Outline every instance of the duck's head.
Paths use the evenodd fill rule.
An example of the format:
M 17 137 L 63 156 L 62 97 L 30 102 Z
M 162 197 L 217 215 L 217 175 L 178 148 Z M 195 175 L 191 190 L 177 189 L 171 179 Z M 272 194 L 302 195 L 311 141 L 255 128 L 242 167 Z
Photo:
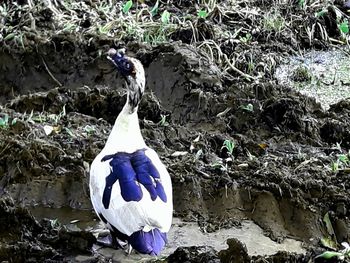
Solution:
M 144 69 L 141 63 L 138 59 L 130 57 L 125 55 L 125 49 L 121 49 L 117 50 L 111 48 L 108 52 L 107 58 L 115 65 L 120 73 L 125 79 L 129 87 L 127 88 L 132 89 L 139 88 L 143 94 L 145 82 L 145 76 Z

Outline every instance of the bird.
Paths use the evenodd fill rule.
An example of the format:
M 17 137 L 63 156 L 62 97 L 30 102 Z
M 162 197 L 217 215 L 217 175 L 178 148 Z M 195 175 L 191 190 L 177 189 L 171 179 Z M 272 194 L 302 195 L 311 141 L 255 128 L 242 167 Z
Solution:
M 166 168 L 155 151 L 146 145 L 140 130 L 138 115 L 138 107 L 145 89 L 145 73 L 142 63 L 136 58 L 127 56 L 124 48 L 118 50 L 111 48 L 107 53 L 107 59 L 111 61 L 126 82 L 127 94 L 126 103 L 117 117 L 104 147 L 91 163 L 89 185 L 92 205 L 97 215 L 110 231 L 111 239 L 114 246 L 124 248 L 130 255 L 132 248 L 140 253 L 155 256 L 159 255 L 167 243 L 167 232 L 171 229 L 173 207 L 171 178 Z

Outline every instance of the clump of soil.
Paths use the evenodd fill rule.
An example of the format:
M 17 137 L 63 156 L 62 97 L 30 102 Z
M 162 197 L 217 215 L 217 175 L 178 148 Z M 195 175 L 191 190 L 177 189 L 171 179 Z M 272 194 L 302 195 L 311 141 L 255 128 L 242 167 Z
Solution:
M 62 260 L 66 257 L 67 253 L 90 253 L 93 244 L 96 240 L 91 233 L 83 231 L 71 231 L 49 220 L 45 220 L 38 222 L 29 212 L 26 208 L 17 207 L 9 196 L 2 196 L 0 203 L 1 240 L 0 251 L 0 260 L 4 261 L 11 260 L 11 262 L 52 262 Z

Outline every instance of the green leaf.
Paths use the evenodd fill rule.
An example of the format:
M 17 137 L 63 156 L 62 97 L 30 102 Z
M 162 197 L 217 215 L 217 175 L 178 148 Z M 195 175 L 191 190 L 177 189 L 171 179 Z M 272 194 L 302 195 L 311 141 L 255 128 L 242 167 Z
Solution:
M 130 0 L 126 2 L 123 6 L 122 10 L 125 14 L 128 13 L 133 4 L 132 0 Z
M 335 236 L 335 234 L 332 224 L 330 220 L 329 213 L 327 212 L 324 217 L 323 220 L 326 226 L 327 231 L 329 235 L 334 236 Z
M 324 252 L 316 257 L 317 258 L 321 258 L 319 257 L 326 259 L 330 259 L 334 257 L 338 257 L 339 258 L 343 256 L 343 254 L 339 252 L 327 251 Z
M 9 117 L 6 113 L 4 117 L 5 124 L 8 124 Z
M 343 163 L 347 164 L 349 160 L 347 155 L 343 154 L 342 154 L 338 156 L 339 161 L 343 162 Z
M 229 153 L 232 154 L 234 149 L 235 145 L 234 141 L 229 140 L 225 140 L 222 147 L 221 148 L 221 149 L 226 148 Z
M 11 33 L 9 34 L 4 37 L 4 41 L 10 40 L 14 38 L 16 35 L 15 33 Z
M 17 122 L 17 118 L 13 118 L 15 119 L 12 119 L 11 124 L 12 126 L 16 124 Z
M 339 28 L 342 33 L 347 34 L 349 33 L 349 27 L 348 20 L 344 20 L 343 22 L 338 25 Z
M 5 127 L 6 125 L 6 123 L 4 119 L 2 118 L 0 118 L 0 127 Z
M 305 5 L 305 0 L 299 0 L 298 4 L 299 6 L 299 7 L 303 8 Z
M 157 0 L 157 1 L 153 7 L 150 11 L 151 15 L 154 16 L 158 13 L 159 7 L 159 0 Z
M 325 10 L 320 10 L 322 11 L 317 12 L 315 16 L 318 18 L 323 16 L 329 11 Z
M 244 106 L 241 106 L 241 108 L 247 111 L 252 112 L 254 111 L 254 106 L 250 103 Z
M 161 16 L 161 22 L 164 24 L 168 24 L 170 19 L 170 13 L 166 10 L 164 11 L 163 12 Z
M 328 248 L 336 250 L 337 248 L 337 243 L 335 242 L 334 241 L 332 238 L 328 237 L 323 237 L 321 240 L 322 245 Z
M 332 172 L 337 172 L 339 168 L 339 162 L 337 161 L 333 162 L 332 160 L 331 167 Z
M 67 133 L 72 137 L 75 138 L 76 136 L 74 134 L 69 128 L 66 127 L 64 128 Z
M 202 10 L 198 11 L 198 14 L 197 14 L 199 18 L 201 18 L 205 19 L 207 16 L 208 15 L 206 10 Z

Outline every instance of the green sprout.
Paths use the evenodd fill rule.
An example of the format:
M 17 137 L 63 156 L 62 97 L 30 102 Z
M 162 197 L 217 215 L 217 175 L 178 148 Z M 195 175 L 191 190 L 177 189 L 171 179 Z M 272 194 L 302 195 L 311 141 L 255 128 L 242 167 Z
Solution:
M 221 161 L 216 161 L 212 163 L 211 162 L 210 166 L 215 169 L 220 169 L 222 171 L 227 171 L 228 169 L 227 164 L 223 164 L 223 162 Z
M 299 0 L 298 3 L 299 7 L 301 8 L 305 8 L 306 4 L 306 0 Z
M 332 161 L 331 166 L 332 173 L 333 172 L 337 172 L 339 168 L 339 164 L 338 160 L 336 161 Z
M 8 128 L 9 126 L 9 117 L 6 113 L 4 116 L 5 117 L 0 118 L 0 128 Z
M 332 172 L 336 172 L 340 169 L 338 168 L 343 168 L 349 165 L 349 153 L 347 154 L 341 154 L 337 157 L 336 161 L 332 161 L 331 166 L 331 168 Z
M 240 107 L 240 108 L 249 112 L 253 112 L 254 110 L 254 106 L 250 103 L 248 104 L 243 106 L 242 104 Z
M 76 136 L 74 134 L 69 128 L 65 127 L 64 129 L 67 133 L 67 134 L 71 136 L 69 137 L 75 138 Z
M 239 38 L 239 39 L 241 42 L 246 44 L 251 42 L 252 38 L 252 35 L 250 33 L 246 33 L 248 34 L 245 34 L 245 36 Z
M 199 18 L 205 19 L 208 15 L 207 11 L 205 10 L 199 10 L 197 14 Z
M 84 131 L 89 135 L 93 134 L 94 132 L 95 134 L 95 127 L 94 127 L 90 125 L 86 125 L 84 128 Z
M 166 121 L 167 115 L 161 114 L 161 119 L 158 123 L 158 125 L 162 126 L 163 127 L 170 125 L 169 124 L 167 120 Z
M 279 33 L 280 32 L 285 28 L 286 24 L 285 18 L 277 11 L 273 11 L 271 12 L 266 14 L 263 19 L 264 27 L 267 31 L 274 31 Z
M 342 154 L 338 156 L 339 163 L 340 162 L 341 162 L 345 164 L 346 165 L 350 164 L 349 163 L 349 159 L 348 155 Z
M 348 34 L 349 32 L 349 24 L 347 19 L 344 19 L 339 25 L 338 23 L 338 27 L 340 31 L 344 34 Z
M 327 14 L 328 11 L 323 9 L 323 10 L 320 11 L 315 14 L 315 15 L 317 18 L 322 17 L 326 14 Z
M 128 13 L 131 8 L 133 4 L 133 2 L 134 1 L 130 0 L 128 1 L 123 5 L 122 9 L 123 13 L 126 13 L 124 14 Z
M 161 22 L 164 24 L 168 24 L 170 20 L 170 13 L 166 10 L 164 11 L 163 12 L 161 16 Z
M 228 152 L 231 156 L 233 153 L 233 151 L 235 146 L 235 142 L 227 139 L 223 142 L 223 147 L 222 145 L 221 149 L 225 149 L 223 148 L 227 149 Z
M 151 15 L 153 16 L 157 15 L 159 8 L 159 0 L 157 0 L 157 1 L 153 7 L 150 11 Z

